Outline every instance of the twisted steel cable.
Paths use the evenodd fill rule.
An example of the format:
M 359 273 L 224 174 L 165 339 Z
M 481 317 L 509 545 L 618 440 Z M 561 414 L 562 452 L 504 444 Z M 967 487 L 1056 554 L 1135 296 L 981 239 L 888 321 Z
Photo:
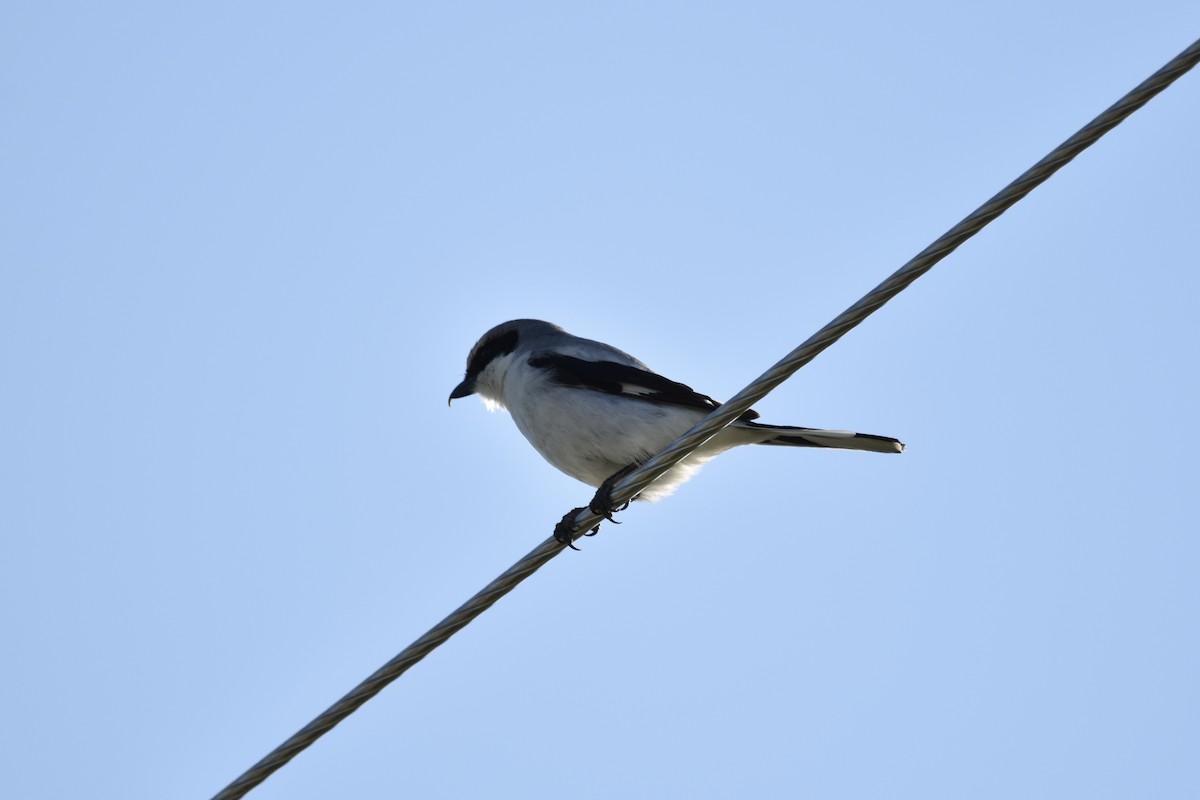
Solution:
M 889 277 L 661 452 L 616 484 L 611 496 L 616 505 L 630 499 L 736 418 L 1006 210 L 1200 61 L 1200 40 L 1198 40 L 917 255 Z M 212 800 L 237 800 L 301 752 L 565 548 L 565 544 L 550 537 L 417 640 L 217 794 Z M 604 518 L 585 510 L 575 516 L 576 539 Z
M 614 486 L 612 496 L 615 505 L 627 501 L 759 401 L 768 393 L 891 299 L 1110 130 L 1189 70 L 1200 60 L 1200 39 L 1072 136 L 900 268 L 865 296 L 826 325 L 741 391 L 654 457 Z M 590 513 L 576 517 L 576 530 L 587 530 L 602 518 Z

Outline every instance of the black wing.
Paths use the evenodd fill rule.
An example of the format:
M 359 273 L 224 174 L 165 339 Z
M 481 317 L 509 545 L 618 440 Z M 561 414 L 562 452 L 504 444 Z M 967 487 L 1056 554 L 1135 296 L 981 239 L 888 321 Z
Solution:
M 530 358 L 529 365 L 545 370 L 554 382 L 563 386 L 574 387 L 634 398 L 651 402 L 683 406 L 708 412 L 721 405 L 710 397 L 697 392 L 687 385 L 669 380 L 655 373 L 629 365 L 606 361 L 591 361 L 558 354 L 542 354 Z M 738 418 L 744 421 L 753 420 L 760 415 L 752 410 Z

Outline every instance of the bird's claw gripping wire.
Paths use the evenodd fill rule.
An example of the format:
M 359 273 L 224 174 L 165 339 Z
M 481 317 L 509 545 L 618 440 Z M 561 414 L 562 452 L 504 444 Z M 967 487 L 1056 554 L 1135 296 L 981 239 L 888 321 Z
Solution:
M 553 535 L 555 540 L 575 550 L 580 550 L 572 544 L 576 528 L 574 521 L 579 512 L 586 510 L 603 517 L 614 524 L 620 524 L 612 514 L 625 510 L 630 505 L 630 501 L 626 501 L 618 507 L 614 506 L 611 496 L 613 489 L 618 482 L 637 468 L 639 464 L 632 464 L 615 473 L 603 482 L 586 508 L 580 507 L 572 509 L 556 524 Z M 600 525 L 597 524 L 582 536 L 595 536 L 599 531 Z
M 589 510 L 579 506 L 566 513 L 555 527 L 553 535 L 556 541 L 566 545 L 574 550 L 581 550 L 573 544 L 573 535 L 575 531 L 574 519 L 580 511 Z M 589 532 L 584 532 L 583 536 L 593 536 L 599 532 L 600 525 L 596 524 Z
M 614 518 L 613 513 L 622 511 L 629 507 L 630 501 L 626 501 L 619 506 L 615 506 L 612 499 L 612 492 L 619 481 L 638 468 L 639 464 L 630 464 L 612 475 L 601 484 L 588 506 L 588 510 L 597 515 L 601 516 L 614 524 L 621 524 Z M 594 528 L 592 533 L 587 535 L 593 535 L 598 531 Z
M 640 464 L 634 463 L 621 469 L 603 481 L 588 506 L 588 510 L 603 517 L 614 524 L 621 524 L 613 518 L 614 513 L 625 510 L 631 504 L 628 500 L 618 507 L 614 506 L 612 499 L 612 493 L 617 483 L 638 468 Z

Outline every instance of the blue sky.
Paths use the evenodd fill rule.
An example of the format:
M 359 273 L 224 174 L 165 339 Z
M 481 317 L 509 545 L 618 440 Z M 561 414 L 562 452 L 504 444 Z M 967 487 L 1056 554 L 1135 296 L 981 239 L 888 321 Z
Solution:
M 541 317 L 628 350 L 659 371 L 719 398 L 731 395 L 1198 36 L 1196 3 L 825 4 L 45 4 L 0 9 L 0 366 L 0 610 L 4 632 L 2 765 L 12 797 L 209 797 L 531 548 L 592 491 L 545 465 L 506 417 L 473 401 L 444 405 L 477 336 L 506 318 Z M 765 421 L 896 435 L 910 446 L 901 457 L 749 447 L 722 456 L 666 502 L 641 507 L 549 565 L 254 792 L 252 798 L 382 797 L 1195 797 L 1200 791 L 1200 658 L 1195 446 L 1200 75 L 1189 74 L 758 405 Z

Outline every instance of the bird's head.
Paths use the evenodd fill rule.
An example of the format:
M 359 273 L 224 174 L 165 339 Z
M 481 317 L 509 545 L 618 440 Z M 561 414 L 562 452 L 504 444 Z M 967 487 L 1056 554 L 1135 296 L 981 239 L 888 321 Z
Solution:
M 448 402 L 477 393 L 491 409 L 504 406 L 504 379 L 519 347 L 542 334 L 562 331 L 557 326 L 538 320 L 523 319 L 506 322 L 493 328 L 483 335 L 468 354 L 465 377 L 450 394 Z

